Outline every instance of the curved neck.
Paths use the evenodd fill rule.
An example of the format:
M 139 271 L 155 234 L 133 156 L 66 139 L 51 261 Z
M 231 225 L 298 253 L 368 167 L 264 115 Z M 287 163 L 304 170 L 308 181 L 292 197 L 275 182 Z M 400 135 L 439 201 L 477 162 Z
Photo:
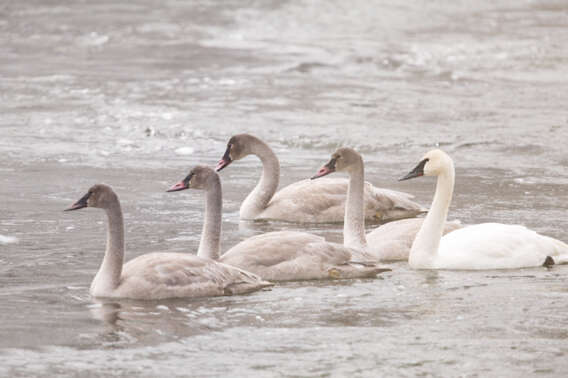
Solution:
M 347 198 L 344 220 L 344 246 L 357 249 L 365 249 L 367 245 L 365 234 L 364 196 L 364 167 L 362 158 L 359 164 L 354 165 L 349 172 L 349 180 Z
M 455 173 L 453 163 L 450 161 L 445 171 L 438 175 L 435 195 L 429 211 L 413 243 L 409 257 L 409 265 L 416 267 L 427 267 L 432 265 L 432 261 L 436 258 L 445 223 L 452 198 L 455 180 Z
M 107 244 L 105 254 L 101 265 L 91 285 L 92 289 L 96 287 L 98 293 L 114 290 L 120 284 L 120 280 L 124 257 L 124 231 L 123 216 L 120 204 L 117 200 L 108 207 L 104 209 L 107 215 L 108 220 L 107 239 Z
M 197 254 L 198 256 L 215 260 L 219 258 L 222 215 L 222 189 L 219 176 L 215 174 L 210 176 L 206 193 L 206 202 L 204 218 L 204 222 L 202 230 L 201 238 Z
M 263 211 L 267 207 L 269 202 L 272 198 L 278 187 L 279 181 L 280 167 L 278 159 L 270 147 L 265 143 L 257 139 L 250 146 L 251 153 L 259 157 L 263 165 L 263 171 L 260 181 L 243 202 L 240 209 L 240 217 L 244 219 L 253 219 Z

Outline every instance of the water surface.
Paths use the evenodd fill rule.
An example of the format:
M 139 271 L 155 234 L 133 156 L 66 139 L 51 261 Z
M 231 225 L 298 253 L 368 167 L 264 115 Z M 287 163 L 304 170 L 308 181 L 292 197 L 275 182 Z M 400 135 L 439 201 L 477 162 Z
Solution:
M 425 376 L 566 376 L 568 370 L 567 267 L 478 272 L 412 272 L 405 263 L 392 264 L 393 271 L 375 280 L 291 283 L 245 296 L 158 302 L 94 301 L 87 290 L 100 263 L 105 241 L 105 215 L 94 209 L 64 214 L 62 210 L 97 182 L 111 184 L 122 200 L 127 230 L 127 259 L 152 251 L 196 252 L 200 236 L 204 198 L 201 192 L 164 193 L 196 164 L 215 165 L 232 133 L 250 132 L 267 141 L 281 158 L 281 186 L 311 176 L 337 147 L 345 145 L 358 149 L 365 158 L 367 179 L 376 185 L 412 192 L 422 204 L 429 204 L 435 186 L 430 178 L 401 183 L 395 180 L 413 168 L 427 150 L 439 146 L 456 160 L 457 180 L 451 216 L 467 224 L 488 221 L 523 224 L 566 242 L 568 199 L 567 143 L 568 111 L 568 4 L 562 0 L 449 2 L 433 1 L 210 1 L 58 1 L 10 1 L 0 4 L 0 325 L 0 374 L 7 376 L 133 375 L 142 376 Z M 307 227 L 281 223 L 238 224 L 238 207 L 260 175 L 260 161 L 250 156 L 223 171 L 224 198 L 223 251 L 254 233 Z M 319 225 L 308 230 L 341 242 L 341 226 Z

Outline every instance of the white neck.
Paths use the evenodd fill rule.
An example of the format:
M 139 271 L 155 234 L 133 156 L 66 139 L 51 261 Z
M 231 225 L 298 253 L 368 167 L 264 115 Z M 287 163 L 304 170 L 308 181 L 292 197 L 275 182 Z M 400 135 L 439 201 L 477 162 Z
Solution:
M 449 160 L 445 170 L 438 175 L 436 190 L 432 204 L 428 213 L 413 243 L 409 257 L 409 266 L 417 268 L 425 268 L 432 267 L 434 261 L 437 256 L 439 246 L 447 216 L 453 193 L 455 178 L 455 174 L 453 162 Z
M 222 218 L 222 189 L 219 175 L 213 174 L 207 179 L 209 180 L 206 195 L 206 202 L 203 227 L 199 246 L 197 256 L 216 260 L 219 258 L 220 248 L 220 242 Z
M 361 158 L 360 163 L 355 165 L 349 170 L 349 180 L 347 198 L 344 220 L 344 246 L 362 250 L 367 248 L 367 243 L 365 235 L 364 194 L 364 166 Z
M 91 294 L 97 296 L 103 296 L 109 293 L 119 286 L 124 256 L 124 232 L 123 217 L 120 204 L 117 200 L 105 209 L 108 218 L 107 243 L 105 254 L 101 265 L 91 285 Z
M 251 153 L 259 157 L 263 165 L 263 170 L 261 178 L 259 182 L 256 186 L 249 194 L 243 202 L 240 209 L 240 217 L 243 219 L 253 219 L 261 213 L 267 207 L 269 202 L 272 198 L 278 187 L 279 181 L 280 166 L 277 157 L 268 145 L 258 139 L 250 144 Z

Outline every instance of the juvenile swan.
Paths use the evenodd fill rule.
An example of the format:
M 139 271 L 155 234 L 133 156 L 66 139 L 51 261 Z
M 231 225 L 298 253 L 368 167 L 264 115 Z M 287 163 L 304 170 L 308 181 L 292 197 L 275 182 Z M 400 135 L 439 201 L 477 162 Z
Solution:
M 322 237 L 302 232 L 288 231 L 272 232 L 252 237 L 236 245 L 219 258 L 220 262 L 252 272 L 267 280 L 274 281 L 333 279 L 368 277 L 374 277 L 379 273 L 390 270 L 379 267 L 360 252 L 347 248 L 340 244 L 326 242 Z M 171 191 L 177 191 L 194 187 L 204 188 L 208 193 L 208 207 L 212 204 L 213 212 L 207 211 L 207 217 L 206 224 L 213 228 L 220 229 L 221 219 L 221 206 L 222 200 L 221 185 L 218 174 L 208 168 L 203 168 L 198 177 L 193 172 L 183 180 L 172 187 Z M 212 232 L 205 229 L 202 235 L 202 242 L 212 240 Z M 218 258 L 218 252 L 207 255 L 211 258 Z M 194 184 L 194 180 L 201 184 Z
M 124 250 L 124 229 L 122 212 L 118 197 L 109 186 L 100 184 L 92 186 L 83 197 L 65 211 L 76 210 L 86 207 L 95 207 L 104 209 L 108 218 L 107 245 L 103 261 L 90 287 L 90 294 L 95 297 L 129 298 L 133 299 L 154 300 L 169 298 L 215 296 L 247 293 L 272 285 L 254 275 L 209 259 L 188 254 L 174 253 L 152 253 L 136 257 L 123 266 Z
M 280 168 L 278 159 L 270 147 L 258 138 L 248 134 L 239 134 L 230 138 L 225 152 L 218 164 L 216 170 L 220 171 L 234 161 L 239 160 L 251 154 L 259 157 L 263 165 L 263 171 L 260 181 L 243 202 L 240 209 L 240 219 L 247 220 L 269 219 L 303 223 L 339 223 L 343 221 L 348 180 L 342 179 L 326 179 L 315 182 L 308 180 L 303 180 L 292 184 L 277 192 L 279 181 Z M 365 217 L 368 221 L 383 222 L 398 219 L 413 217 L 426 211 L 423 207 L 410 200 L 413 196 L 400 192 L 375 187 L 369 183 L 364 184 L 364 205 Z
M 361 155 L 351 148 L 339 148 L 331 157 L 328 163 L 323 166 L 312 179 L 319 178 L 334 172 L 346 172 L 349 176 L 349 182 L 347 190 L 347 199 L 344 224 L 344 246 L 367 251 L 378 261 L 387 261 L 408 260 L 409 252 L 413 241 L 424 219 L 419 218 L 407 219 L 391 222 L 381 226 L 365 235 L 364 203 L 363 198 L 364 176 L 364 164 Z M 456 223 L 445 223 L 444 233 L 450 232 L 462 226 Z
M 440 150 L 429 151 L 416 167 L 400 180 L 405 180 L 422 176 L 437 176 L 436 192 L 429 212 L 411 248 L 408 265 L 417 269 L 461 269 L 465 270 L 498 269 L 510 269 L 545 265 L 568 262 L 568 245 L 558 240 L 539 234 L 520 225 L 509 225 L 494 223 L 485 223 L 462 228 L 442 237 L 442 226 L 446 219 L 454 188 L 455 174 L 453 161 L 447 154 Z

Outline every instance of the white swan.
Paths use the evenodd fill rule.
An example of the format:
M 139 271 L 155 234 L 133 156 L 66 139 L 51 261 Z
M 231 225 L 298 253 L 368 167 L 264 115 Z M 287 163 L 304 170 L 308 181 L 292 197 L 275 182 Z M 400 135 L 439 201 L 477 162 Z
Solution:
M 223 263 L 232 266 L 254 273 L 267 280 L 278 281 L 334 279 L 373 277 L 382 272 L 390 270 L 379 267 L 363 253 L 344 246 L 340 244 L 327 242 L 322 237 L 303 232 L 289 231 L 271 232 L 249 238 L 236 245 L 219 257 L 218 249 L 209 253 L 207 257 L 218 260 Z M 218 174 L 208 168 L 203 168 L 201 175 L 202 188 L 208 191 L 208 208 L 211 203 L 216 210 L 214 214 L 207 209 L 206 227 L 202 235 L 202 243 L 208 243 L 212 240 L 211 233 L 214 228 L 220 228 L 221 220 L 220 210 L 222 201 L 221 185 Z M 173 186 L 171 191 L 189 189 L 189 181 L 193 182 L 191 174 L 186 179 Z
M 345 172 L 349 174 L 349 181 L 344 226 L 344 246 L 366 251 L 379 261 L 387 261 L 408 260 L 409 252 L 413 241 L 424 220 L 420 218 L 405 219 L 391 222 L 383 225 L 365 235 L 365 227 L 363 194 L 364 178 L 364 164 L 361 155 L 353 149 L 344 147 L 332 154 L 330 161 L 323 166 L 312 179 L 319 178 L 334 172 Z M 463 226 L 457 223 L 448 223 L 444 227 L 445 234 Z
M 108 217 L 107 245 L 103 261 L 90 287 L 90 294 L 95 297 L 128 298 L 132 299 L 153 300 L 169 298 L 214 296 L 248 293 L 272 285 L 254 275 L 236 268 L 221 264 L 210 259 L 182 253 L 151 253 L 134 258 L 123 266 L 124 252 L 124 229 L 122 212 L 118 197 L 108 185 L 99 184 L 94 186 L 79 200 L 66 210 L 75 210 L 87 207 L 95 207 L 104 209 Z M 213 244 L 206 248 L 215 248 Z
M 345 196 L 347 192 L 347 179 L 328 179 L 316 181 L 304 180 L 292 184 L 277 192 L 279 181 L 280 167 L 277 157 L 268 145 L 254 136 L 247 134 L 239 134 L 230 138 L 226 151 L 215 169 L 219 171 L 233 162 L 251 154 L 259 157 L 263 165 L 263 173 L 258 184 L 242 203 L 240 210 L 240 218 L 244 220 L 251 220 L 268 219 L 302 223 L 342 223 L 345 211 Z M 409 199 L 414 196 L 400 192 L 375 187 L 368 183 L 364 184 L 365 217 L 368 221 L 381 222 L 392 220 L 413 217 L 427 210 Z
M 488 223 L 468 226 L 442 237 L 442 226 L 446 219 L 454 188 L 455 174 L 453 160 L 441 150 L 432 150 L 426 154 L 419 164 L 401 180 L 422 176 L 437 176 L 436 192 L 429 212 L 411 248 L 408 265 L 417 269 L 452 269 L 469 270 L 492 269 L 510 269 L 564 263 L 568 263 L 568 245 L 558 240 L 537 233 L 523 226 Z

